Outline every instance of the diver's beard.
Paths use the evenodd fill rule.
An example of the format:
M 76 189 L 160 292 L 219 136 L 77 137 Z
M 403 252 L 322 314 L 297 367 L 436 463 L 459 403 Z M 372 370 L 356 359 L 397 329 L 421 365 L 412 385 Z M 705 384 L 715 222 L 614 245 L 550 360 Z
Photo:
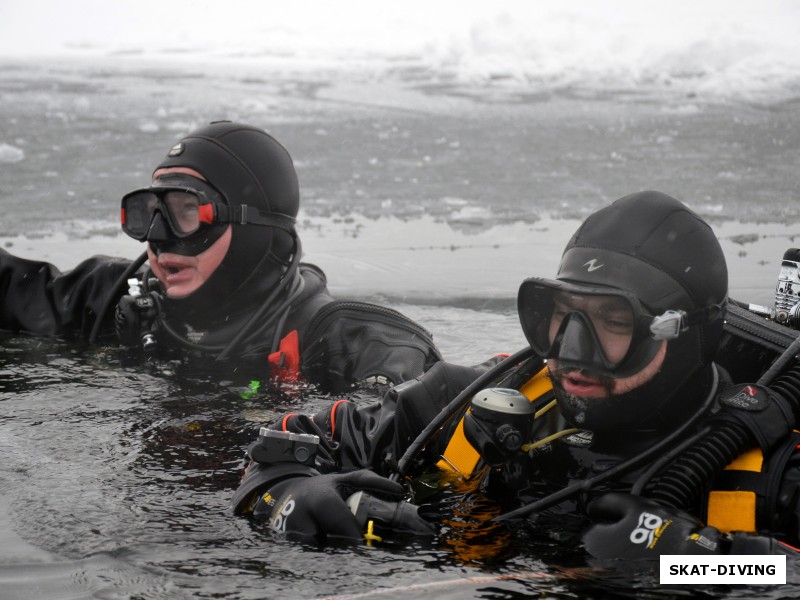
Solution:
M 674 347 L 667 353 L 659 371 L 655 376 L 631 389 L 620 392 L 615 380 L 606 377 L 594 376 L 606 392 L 605 397 L 582 397 L 568 392 L 564 389 L 561 369 L 555 368 L 555 375 L 550 375 L 559 410 L 566 421 L 576 427 L 595 432 L 606 432 L 613 433 L 652 430 L 666 431 L 674 427 L 697 409 L 705 397 L 709 383 L 710 368 L 700 360 L 697 341 L 689 336 L 684 340 L 673 340 Z M 686 366 L 695 364 L 693 370 Z
M 575 427 L 595 432 L 631 431 L 646 429 L 652 429 L 654 425 L 649 418 L 653 413 L 658 411 L 660 401 L 664 401 L 669 396 L 662 387 L 668 383 L 654 378 L 631 390 L 615 393 L 616 379 L 583 370 L 584 375 L 592 377 L 605 392 L 605 396 L 581 396 L 567 391 L 563 384 L 565 374 L 569 371 L 575 372 L 576 369 L 563 368 L 550 375 L 559 409 L 564 418 Z
M 616 401 L 617 397 L 613 394 L 614 379 L 604 376 L 595 376 L 606 393 L 604 397 L 585 397 L 567 392 L 563 385 L 563 373 L 570 369 L 562 369 L 550 374 L 550 377 L 555 395 L 562 413 L 573 426 L 592 430 L 602 428 L 602 415 L 614 415 L 618 409 Z M 597 422 L 601 421 L 599 428 Z

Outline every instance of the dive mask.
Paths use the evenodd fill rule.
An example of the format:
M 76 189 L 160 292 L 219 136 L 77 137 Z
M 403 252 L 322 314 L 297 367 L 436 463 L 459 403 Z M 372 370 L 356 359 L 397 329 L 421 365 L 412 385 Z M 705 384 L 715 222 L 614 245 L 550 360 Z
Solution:
M 652 361 L 663 341 L 675 339 L 690 326 L 707 322 L 723 308 L 718 305 L 689 313 L 682 310 L 668 310 L 656 316 L 632 294 L 624 290 L 601 286 L 593 287 L 572 284 L 565 281 L 536 278 L 529 278 L 522 283 L 518 296 L 518 310 L 523 331 L 532 348 L 544 358 L 557 359 L 560 368 L 573 368 L 612 378 L 626 377 L 639 372 Z
M 156 179 L 150 187 L 133 191 L 123 196 L 121 204 L 121 217 L 123 231 L 132 238 L 142 241 L 146 239 L 156 213 L 160 213 L 168 225 L 172 235 L 178 238 L 185 238 L 197 232 L 201 226 L 222 222 L 221 217 L 228 207 L 222 195 L 205 181 L 187 175 L 177 174 Z
M 284 214 L 263 211 L 246 205 L 229 206 L 222 195 L 210 184 L 200 179 L 182 174 L 175 174 L 158 177 L 150 187 L 136 190 L 125 195 L 121 202 L 122 229 L 129 236 L 140 241 L 146 241 L 157 214 L 161 215 L 172 235 L 180 239 L 188 238 L 199 231 L 201 227 L 222 224 L 254 224 L 281 228 L 291 233 L 294 227 L 294 219 Z

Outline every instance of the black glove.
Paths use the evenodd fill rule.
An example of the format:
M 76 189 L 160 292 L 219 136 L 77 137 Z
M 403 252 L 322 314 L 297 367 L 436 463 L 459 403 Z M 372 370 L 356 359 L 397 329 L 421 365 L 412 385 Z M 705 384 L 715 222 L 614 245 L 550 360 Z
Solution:
M 153 300 L 148 296 L 139 296 L 125 295 L 120 298 L 115 310 L 115 329 L 120 343 L 124 346 L 140 346 L 147 341 L 142 338 L 151 332 L 156 315 L 156 310 Z
M 589 517 L 601 523 L 595 523 L 584 534 L 582 540 L 587 551 L 596 558 L 657 559 L 663 554 L 724 554 L 722 546 L 730 541 L 718 529 L 702 525 L 695 517 L 677 509 L 665 507 L 642 497 L 610 492 L 591 503 L 587 510 Z
M 400 501 L 405 491 L 402 485 L 367 470 L 359 470 L 354 472 L 291 478 L 281 481 L 270 488 L 254 506 L 253 515 L 255 519 L 268 522 L 270 528 L 277 532 L 292 532 L 322 538 L 328 536 L 361 539 L 365 530 L 345 500 L 358 491 L 365 491 Z
M 643 497 L 617 493 L 608 493 L 590 504 L 587 512 L 594 520 L 611 522 L 594 524 L 584 534 L 582 540 L 586 549 L 592 556 L 603 559 L 616 558 L 632 560 L 643 559 L 657 559 L 662 555 L 681 554 L 748 555 L 784 554 L 796 556 L 796 550 L 770 537 L 742 532 L 723 533 L 711 526 L 705 526 L 693 516 L 681 510 L 662 506 Z

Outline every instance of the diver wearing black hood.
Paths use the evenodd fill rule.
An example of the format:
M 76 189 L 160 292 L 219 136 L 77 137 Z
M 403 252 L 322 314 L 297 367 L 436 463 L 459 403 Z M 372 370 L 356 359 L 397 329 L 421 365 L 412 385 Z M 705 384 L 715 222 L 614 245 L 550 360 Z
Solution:
M 631 429 L 669 430 L 701 405 L 712 379 L 711 366 L 722 332 L 728 285 L 726 261 L 716 237 L 707 224 L 681 203 L 657 191 L 630 195 L 588 217 L 566 246 L 555 282 L 533 278 L 522 283 L 518 298 L 518 311 L 527 340 L 546 358 L 557 358 L 558 373 L 551 369 L 561 414 L 574 426 L 592 431 L 620 433 Z M 627 319 L 642 318 L 635 310 L 655 317 L 670 311 L 684 311 L 690 320 L 683 320 L 685 330 L 671 340 L 655 377 L 621 394 L 612 389 L 610 397 L 595 401 L 565 390 L 564 379 L 559 373 L 585 370 L 603 376 L 607 382 L 632 376 L 652 361 L 667 339 L 653 340 L 649 332 L 634 322 L 624 324 L 636 328 L 630 346 L 618 365 L 593 364 L 597 357 L 585 355 L 597 345 L 581 337 L 600 331 L 603 336 L 613 325 L 583 327 L 582 318 L 563 318 L 553 340 L 549 340 L 554 301 L 564 310 L 584 293 L 588 299 L 610 297 L 622 305 L 633 304 L 633 312 L 610 315 Z M 619 290 L 625 295 L 612 296 Z
M 193 132 L 172 147 L 165 158 L 154 170 L 152 186 L 128 194 L 122 199 L 123 230 L 134 238 L 148 242 L 149 265 L 166 293 L 157 296 L 162 314 L 161 328 L 174 339 L 187 341 L 186 347 L 219 353 L 222 357 L 263 352 L 264 340 L 275 338 L 277 323 L 284 321 L 311 297 L 325 289 L 314 272 L 308 289 L 294 256 L 300 257 L 300 243 L 293 226 L 299 204 L 298 182 L 291 158 L 285 148 L 264 131 L 250 126 L 226 122 L 217 122 Z M 212 205 L 218 216 L 209 223 L 200 219 L 196 230 L 184 235 L 174 225 L 180 220 L 172 206 L 191 198 L 186 190 L 192 190 L 213 201 L 192 209 Z M 223 243 L 227 246 L 217 267 L 197 285 L 171 286 L 176 274 L 192 264 L 179 257 L 194 257 L 202 263 L 208 253 Z M 135 343 L 143 334 L 125 320 L 136 321 L 130 300 L 123 300 L 117 311 L 118 332 L 123 340 Z
M 180 173 L 162 175 L 166 170 L 182 168 L 197 171 L 219 194 L 219 199 L 227 206 L 246 206 L 251 218 L 261 216 L 261 222 L 233 222 L 230 246 L 219 267 L 199 290 L 180 299 L 169 299 L 175 309 L 202 317 L 246 310 L 257 306 L 286 275 L 293 254 L 299 250 L 294 221 L 299 209 L 298 181 L 291 157 L 283 146 L 267 133 L 254 127 L 227 122 L 217 122 L 193 132 L 172 147 L 165 158 L 155 169 L 152 188 L 163 186 L 192 187 L 194 178 Z M 185 240 L 169 235 L 168 228 L 151 226 L 146 239 L 155 252 L 198 253 L 218 239 L 228 224 L 220 223 L 203 228 L 194 235 L 204 241 L 195 249 Z
M 741 339 L 723 338 L 728 284 L 725 257 L 710 226 L 680 201 L 656 191 L 628 195 L 588 217 L 566 246 L 556 279 L 531 278 L 522 282 L 517 299 L 520 322 L 531 347 L 492 367 L 468 368 L 439 363 L 422 377 L 389 391 L 381 402 L 366 407 L 343 402 L 312 417 L 289 415 L 275 427 L 293 433 L 312 433 L 327 441 L 318 449 L 317 472 L 304 465 L 273 464 L 261 450 L 265 436 L 250 446 L 251 463 L 233 501 L 234 510 L 268 522 L 275 529 L 318 535 L 355 536 L 358 520 L 332 508 L 360 489 L 392 499 L 400 492 L 372 476 L 376 474 L 396 480 L 424 477 L 413 489 L 425 491 L 427 500 L 435 481 L 452 488 L 454 478 L 494 502 L 499 537 L 504 535 L 501 521 L 526 519 L 527 524 L 545 531 L 555 527 L 561 536 L 573 525 L 576 534 L 594 521 L 582 542 L 593 556 L 644 559 L 666 554 L 786 552 L 787 548 L 762 532 L 796 544 L 800 530 L 795 518 L 800 498 L 800 455 L 795 457 L 798 435 L 791 433 L 800 399 L 800 374 L 774 386 L 737 383 L 713 361 L 746 348 Z M 719 470 L 750 447 L 759 465 L 738 478 L 739 461 L 721 477 L 706 467 L 718 460 Z M 647 546 L 635 534 L 645 511 L 660 521 Z M 450 534 L 464 532 L 470 506 L 483 506 L 469 495 Z M 668 481 L 661 473 L 677 457 L 678 474 Z M 679 493 L 662 493 L 666 488 L 692 491 L 681 506 Z M 351 472 L 346 483 L 338 472 L 361 468 L 361 481 Z M 324 509 L 313 500 L 325 490 Z M 689 455 L 700 465 L 680 463 Z M 476 522 L 486 523 L 486 515 L 475 515 Z
M 396 311 L 367 303 L 335 300 L 327 292 L 325 275 L 316 266 L 299 262 L 303 251 L 294 225 L 299 205 L 298 181 L 292 160 L 285 148 L 264 130 L 223 120 L 198 129 L 174 144 L 154 171 L 151 185 L 124 195 L 121 210 L 123 232 L 147 244 L 146 253 L 135 262 L 93 256 L 65 275 L 49 264 L 24 260 L 0 250 L 0 290 L 4 290 L 0 329 L 45 335 L 86 336 L 95 341 L 115 331 L 122 345 L 143 347 L 147 353 L 177 353 L 210 358 L 220 365 L 235 358 L 237 370 L 246 357 L 256 369 L 291 379 L 299 375 L 329 391 L 344 390 L 367 378 L 396 384 L 420 374 L 440 357 L 428 331 Z

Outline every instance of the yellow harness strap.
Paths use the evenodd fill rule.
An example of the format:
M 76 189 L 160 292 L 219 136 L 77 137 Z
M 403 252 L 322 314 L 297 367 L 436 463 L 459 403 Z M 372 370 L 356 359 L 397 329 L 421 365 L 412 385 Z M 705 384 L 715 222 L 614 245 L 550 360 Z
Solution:
M 715 490 L 710 492 L 708 502 L 708 524 L 724 532 L 741 531 L 752 533 L 756 531 L 756 492 L 748 490 L 726 491 Z M 760 448 L 753 448 L 738 457 L 727 466 L 725 470 L 755 472 L 760 473 L 763 465 L 763 455 Z
M 464 422 L 462 418 L 453 434 L 441 459 L 437 464 L 439 469 L 467 476 L 473 473 L 480 458 L 478 453 L 467 440 L 464 431 Z M 552 389 L 551 383 L 545 366 L 521 387 L 520 392 L 532 402 Z
M 471 474 L 474 470 L 480 457 L 478 453 L 467 440 L 464 431 L 464 421 L 462 417 L 456 428 L 441 459 L 438 461 L 437 466 L 442 470 L 467 475 Z
M 536 375 L 529 380 L 520 388 L 520 392 L 532 402 L 534 401 L 546 393 L 552 390 L 552 386 L 551 381 L 548 375 L 547 368 L 543 367 Z

